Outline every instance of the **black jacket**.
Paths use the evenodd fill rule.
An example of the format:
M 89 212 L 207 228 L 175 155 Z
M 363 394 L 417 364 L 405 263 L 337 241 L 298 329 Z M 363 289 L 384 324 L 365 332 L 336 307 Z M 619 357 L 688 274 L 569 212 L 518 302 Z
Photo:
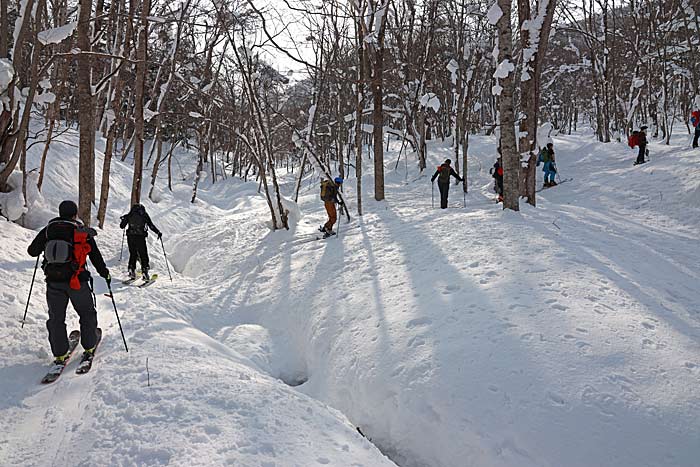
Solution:
M 640 131 L 638 134 L 638 143 L 640 147 L 645 147 L 648 143 L 647 139 L 646 134 L 644 131 Z
M 160 236 L 162 234 L 153 223 L 150 217 L 144 209 L 142 212 L 138 212 L 133 209 L 129 212 L 121 217 L 120 228 L 122 229 L 129 225 L 129 227 L 125 233 L 129 236 L 147 236 L 149 227 L 155 233 Z M 131 216 L 142 216 L 144 221 L 144 226 L 143 230 L 135 228 L 130 222 Z
M 440 177 L 437 183 L 445 183 L 449 184 L 449 176 L 453 176 L 459 181 L 464 181 L 455 171 L 450 165 L 446 164 L 442 164 L 442 165 L 438 167 L 434 174 L 431 178 L 431 182 L 434 182 L 437 177 L 445 170 L 450 170 L 447 176 Z
M 64 219 L 59 217 L 51 220 L 48 225 L 41 230 L 29 246 L 27 250 L 28 254 L 33 257 L 38 257 L 43 253 L 48 239 L 64 240 L 68 242 L 73 242 L 73 235 L 76 225 L 80 226 L 79 222 Z M 88 229 L 89 233 L 87 242 L 91 249 L 89 256 L 90 260 L 95 267 L 100 276 L 105 277 L 109 276 L 109 271 L 93 237 L 95 235 L 94 230 Z M 86 265 L 85 270 L 79 274 L 78 278 L 82 282 L 87 282 L 91 277 Z M 42 269 L 45 269 L 47 263 L 45 259 L 42 264 Z

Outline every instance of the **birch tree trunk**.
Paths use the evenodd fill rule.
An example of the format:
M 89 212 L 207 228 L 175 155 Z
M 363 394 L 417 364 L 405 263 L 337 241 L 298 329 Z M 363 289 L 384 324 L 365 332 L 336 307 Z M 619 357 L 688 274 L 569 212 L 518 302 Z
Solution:
M 134 136 L 134 168 L 131 199 L 132 205 L 140 202 L 143 171 L 144 131 L 144 102 L 145 82 L 147 67 L 146 61 L 147 55 L 148 21 L 148 16 L 150 12 L 150 0 L 143 0 L 142 5 L 138 38 L 136 73 L 134 123 L 135 121 Z
M 374 182 L 375 200 L 380 201 L 385 199 L 384 184 L 384 165 L 383 142 L 383 127 L 384 123 L 383 114 L 383 84 L 384 62 L 384 32 L 385 28 L 383 23 L 378 33 L 378 43 L 374 52 L 373 70 L 372 77 L 373 104 L 373 137 L 374 159 Z
M 519 187 L 520 159 L 516 145 L 513 88 L 514 72 L 512 71 L 505 77 L 500 79 L 501 91 L 499 101 L 500 123 L 500 141 L 504 170 L 504 195 L 503 208 L 519 211 Z M 512 49 L 511 0 L 498 0 L 497 2 L 503 13 L 497 24 L 498 38 L 498 61 L 502 64 L 506 61 L 512 63 Z

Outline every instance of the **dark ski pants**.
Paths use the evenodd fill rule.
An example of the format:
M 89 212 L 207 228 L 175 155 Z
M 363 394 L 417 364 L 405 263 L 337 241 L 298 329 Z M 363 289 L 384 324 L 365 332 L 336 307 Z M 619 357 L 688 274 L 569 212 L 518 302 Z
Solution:
M 149 259 L 146 241 L 146 236 L 127 235 L 127 240 L 129 252 L 128 268 L 131 270 L 136 268 L 136 264 L 137 258 L 140 262 L 142 271 L 149 271 Z
M 636 162 L 637 164 L 641 164 L 645 162 L 646 145 L 640 145 L 638 154 Z
M 92 293 L 87 282 L 81 282 L 79 290 L 71 289 L 69 283 L 57 282 L 48 282 L 46 288 L 46 296 L 48 307 L 49 318 L 46 323 L 51 347 L 54 357 L 65 355 L 68 351 L 69 345 L 65 321 L 67 305 L 69 300 L 80 318 L 81 343 L 84 349 L 94 348 L 97 341 L 97 313 L 94 305 Z
M 698 124 L 698 125 L 695 129 L 694 137 L 692 147 L 697 149 L 699 141 L 700 137 L 700 124 Z
M 447 183 L 442 183 L 438 182 L 438 186 L 441 200 L 440 199 L 441 204 L 441 208 L 444 209 L 448 207 L 448 205 L 449 182 Z
M 332 231 L 332 229 L 337 220 L 337 212 L 335 204 L 333 201 L 324 201 L 324 205 L 328 215 L 328 221 L 324 224 L 324 228 L 328 231 Z

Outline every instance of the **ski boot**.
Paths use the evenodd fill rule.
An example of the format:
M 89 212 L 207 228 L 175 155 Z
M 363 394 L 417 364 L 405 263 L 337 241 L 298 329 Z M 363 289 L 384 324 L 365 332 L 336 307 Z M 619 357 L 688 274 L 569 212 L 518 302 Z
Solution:
M 128 274 L 129 280 L 135 280 L 136 278 L 136 276 L 135 269 L 131 269 L 131 267 L 128 271 Z
M 143 280 L 147 282 L 151 279 L 147 268 L 143 268 L 142 271 L 142 276 Z

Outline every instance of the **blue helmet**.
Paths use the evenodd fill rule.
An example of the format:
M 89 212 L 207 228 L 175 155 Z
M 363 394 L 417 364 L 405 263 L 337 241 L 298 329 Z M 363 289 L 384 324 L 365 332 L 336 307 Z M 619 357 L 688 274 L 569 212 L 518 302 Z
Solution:
M 335 183 L 338 184 L 342 184 L 344 180 L 343 179 L 342 177 L 336 177 L 334 180 Z

